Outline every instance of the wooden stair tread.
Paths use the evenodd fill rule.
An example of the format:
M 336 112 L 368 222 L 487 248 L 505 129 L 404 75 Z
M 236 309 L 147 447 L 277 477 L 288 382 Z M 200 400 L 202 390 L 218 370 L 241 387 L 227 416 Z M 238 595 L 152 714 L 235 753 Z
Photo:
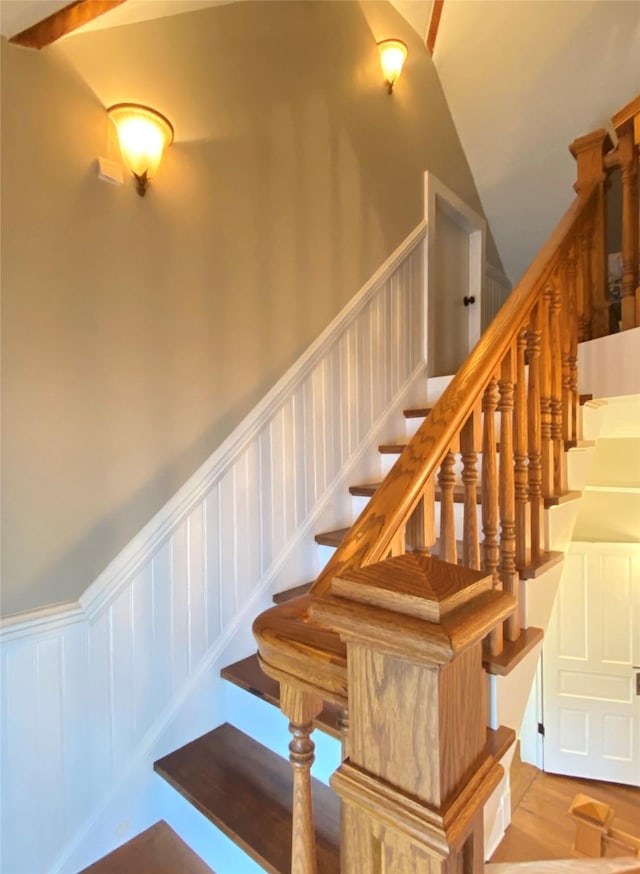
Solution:
M 548 551 L 541 554 L 538 559 L 532 562 L 519 570 L 520 580 L 534 579 L 540 576 L 555 565 L 563 561 L 564 553 L 559 551 Z
M 545 508 L 556 506 L 581 497 L 581 491 L 568 491 L 558 495 L 549 497 L 544 499 L 544 504 Z M 368 483 L 352 486 L 349 489 L 350 494 L 354 496 L 360 496 L 371 497 L 382 483 Z M 464 485 L 460 483 L 456 483 L 453 490 L 453 499 L 454 503 L 464 503 Z M 477 503 L 481 505 L 482 499 L 481 488 L 481 484 L 477 483 Z M 441 490 L 439 486 L 435 487 L 435 497 L 436 501 L 441 500 Z
M 177 874 L 211 874 L 212 869 L 201 860 L 164 821 L 160 821 L 84 870 L 79 874 Z
M 231 725 L 226 723 L 161 759 L 154 766 L 155 770 L 203 814 L 259 864 L 273 874 L 289 874 L 291 867 L 291 829 L 292 771 L 289 763 Z M 313 800 L 317 847 L 318 874 L 338 874 L 340 869 L 339 854 L 339 801 L 329 788 L 313 778 Z
M 274 594 L 272 599 L 275 604 L 279 604 L 308 593 L 314 581 L 311 581 Z
M 483 655 L 483 665 L 488 674 L 507 676 L 543 638 L 543 629 L 532 626 L 521 630 L 518 640 L 514 641 L 505 641 L 503 652 L 495 656 Z
M 368 483 L 352 486 L 349 489 L 350 495 L 357 496 L 371 497 L 382 483 L 378 482 L 376 483 Z M 453 497 L 454 503 L 464 503 L 464 484 L 458 483 L 454 486 L 453 493 Z M 435 501 L 441 501 L 441 488 L 436 484 L 435 491 Z M 480 485 L 478 482 L 477 489 L 477 503 L 481 505 L 481 492 Z
M 385 444 L 380 444 L 378 447 L 378 451 L 382 454 L 399 454 L 405 449 L 408 444 L 408 440 L 404 442 L 393 443 Z
M 421 407 L 411 408 L 403 410 L 403 414 L 405 418 L 424 418 L 430 413 L 434 406 L 423 406 Z
M 337 547 L 341 544 L 350 529 L 349 526 L 345 528 L 338 529 L 331 531 L 323 532 L 315 535 L 315 540 L 319 545 L 323 545 Z
M 545 508 L 548 508 L 561 505 L 580 498 L 582 497 L 582 491 L 567 491 L 560 494 L 544 498 L 544 504 Z
M 226 680 L 275 706 L 279 708 L 280 698 L 280 684 L 268 676 L 261 670 L 256 653 L 241 660 L 222 669 L 221 676 Z M 317 728 L 340 740 L 340 732 L 338 728 L 337 717 L 339 709 L 337 705 L 329 702 L 325 702 L 324 708 L 314 723 Z
M 500 760 L 515 741 L 516 737 L 515 730 L 504 725 L 500 725 L 497 729 L 493 729 L 487 728 L 487 738 L 486 745 L 487 749 L 492 755 L 496 761 Z

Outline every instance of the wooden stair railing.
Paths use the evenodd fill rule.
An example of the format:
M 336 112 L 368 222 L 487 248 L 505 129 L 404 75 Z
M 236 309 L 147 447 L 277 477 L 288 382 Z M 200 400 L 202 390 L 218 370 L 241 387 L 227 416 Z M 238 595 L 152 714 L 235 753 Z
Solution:
M 494 624 L 485 646 L 485 659 L 504 658 L 503 648 L 523 651 L 518 599 L 519 575 L 543 560 L 544 546 L 542 516 L 545 500 L 552 500 L 563 485 L 561 461 L 565 441 L 577 438 L 577 290 L 587 267 L 577 256 L 584 227 L 592 223 L 599 189 L 595 183 L 582 189 L 543 249 L 379 487 L 307 595 L 272 608 L 259 616 L 253 625 L 263 671 L 279 681 L 295 740 L 291 746 L 297 788 L 294 795 L 293 874 L 314 873 L 313 826 L 309 787 L 309 768 L 313 757 L 312 722 L 326 700 L 348 708 L 347 654 L 344 641 L 326 621 L 322 605 L 331 595 L 333 581 L 411 551 L 429 554 L 434 546 L 435 483 L 437 477 L 440 493 L 439 557 L 454 566 L 460 561 L 470 569 L 480 563 L 494 590 L 509 607 L 500 622 Z M 453 520 L 453 469 L 457 452 L 462 451 L 466 546 L 458 556 Z M 476 521 L 477 453 L 482 449 L 482 543 Z M 338 600 L 346 616 L 353 610 L 348 600 Z
M 638 179 L 640 159 L 640 95 L 614 115 L 612 119 L 617 138 L 615 148 L 607 131 L 602 129 L 577 139 L 569 146 L 577 162 L 576 192 L 595 183 L 597 188 L 597 199 L 591 226 L 584 226 L 580 241 L 579 256 L 583 265 L 582 274 L 586 281 L 579 284 L 578 307 L 579 340 L 601 337 L 613 332 L 640 326 L 640 284 L 639 269 L 640 215 Z M 608 207 L 606 193 L 612 172 L 616 169 L 620 169 L 622 186 L 621 241 L 622 273 L 619 301 L 608 295 L 606 221 Z
M 635 314 L 638 275 L 637 228 L 637 167 L 639 99 L 616 116 L 621 139 L 614 151 L 605 130 L 574 141 L 570 149 L 579 162 L 576 198 L 511 295 L 369 501 L 308 594 L 266 610 L 254 623 L 260 663 L 266 674 L 279 681 L 294 737 L 290 755 L 296 773 L 293 812 L 292 873 L 315 873 L 309 768 L 313 757 L 312 722 L 326 700 L 344 710 L 343 727 L 349 726 L 347 648 L 341 635 L 359 610 L 349 598 L 335 597 L 335 580 L 357 579 L 361 570 L 374 565 L 378 574 L 389 570 L 388 588 L 394 589 L 393 563 L 408 553 L 433 554 L 439 520 L 438 558 L 468 573 L 480 566 L 501 604 L 501 621 L 493 622 L 484 646 L 486 669 L 499 673 L 510 658 L 517 660 L 543 635 L 540 630 L 522 629 L 518 602 L 519 578 L 530 576 L 545 562 L 543 508 L 557 503 L 566 487 L 564 452 L 579 440 L 577 360 L 578 342 L 604 331 L 610 305 L 606 299 L 605 190 L 607 167 L 619 162 L 627 169 L 625 215 L 636 228 L 624 234 L 623 328 L 640 323 Z M 456 455 L 461 453 L 464 494 L 464 543 L 459 556 L 453 517 Z M 482 542 L 477 519 L 477 455 L 481 453 Z M 402 623 L 387 623 L 398 638 L 392 643 L 387 629 L 384 646 L 402 651 Z M 381 857 L 376 856 L 363 874 L 380 869 Z M 440 518 L 436 519 L 435 484 L 439 487 Z M 349 745 L 345 729 L 343 749 L 346 758 Z M 463 860 L 463 871 L 477 870 Z M 448 718 L 465 719 L 462 710 Z M 633 162 L 628 159 L 631 137 Z

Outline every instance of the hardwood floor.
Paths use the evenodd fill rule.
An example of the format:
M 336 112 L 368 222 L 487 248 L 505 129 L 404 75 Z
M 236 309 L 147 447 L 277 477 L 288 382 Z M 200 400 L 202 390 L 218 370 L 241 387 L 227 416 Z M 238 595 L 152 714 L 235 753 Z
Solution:
M 522 800 L 512 816 L 512 822 L 503 840 L 492 857 L 491 862 L 511 862 L 570 858 L 575 834 L 575 825 L 568 812 L 571 801 L 580 791 L 610 805 L 616 811 L 612 825 L 640 838 L 640 789 L 613 784 L 582 780 L 538 772 L 525 790 Z M 530 770 L 524 779 L 529 780 L 531 776 Z

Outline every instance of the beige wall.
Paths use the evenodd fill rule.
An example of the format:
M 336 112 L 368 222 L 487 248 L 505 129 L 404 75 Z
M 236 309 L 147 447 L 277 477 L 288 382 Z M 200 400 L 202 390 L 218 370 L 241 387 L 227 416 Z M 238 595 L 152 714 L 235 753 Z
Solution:
M 475 209 L 482 209 L 434 69 L 419 39 L 388 3 L 248 2 L 72 37 L 38 54 L 2 43 L 2 463 L 3 613 L 76 597 L 233 429 L 422 217 L 422 173 L 428 167 Z M 122 100 L 146 102 L 168 114 L 177 136 L 146 199 L 137 198 L 131 183 L 118 188 L 97 180 L 94 158 L 109 151 L 105 105 Z M 410 60 L 393 97 L 387 97 L 379 75 L 375 38 L 399 35 L 410 44 Z

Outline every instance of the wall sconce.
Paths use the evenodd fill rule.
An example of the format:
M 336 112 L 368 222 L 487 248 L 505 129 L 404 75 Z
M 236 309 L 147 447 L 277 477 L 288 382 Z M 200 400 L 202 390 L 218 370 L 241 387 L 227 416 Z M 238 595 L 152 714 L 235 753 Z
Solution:
M 135 178 L 137 191 L 140 196 L 144 196 L 150 179 L 156 175 L 165 148 L 172 143 L 174 135 L 173 127 L 167 118 L 160 113 L 146 106 L 132 103 L 119 103 L 108 108 L 107 112 L 117 129 L 121 153 L 124 162 Z
M 389 94 L 392 94 L 394 84 L 399 77 L 408 54 L 408 49 L 404 42 L 394 39 L 388 39 L 378 43 L 381 63 L 383 73 Z

